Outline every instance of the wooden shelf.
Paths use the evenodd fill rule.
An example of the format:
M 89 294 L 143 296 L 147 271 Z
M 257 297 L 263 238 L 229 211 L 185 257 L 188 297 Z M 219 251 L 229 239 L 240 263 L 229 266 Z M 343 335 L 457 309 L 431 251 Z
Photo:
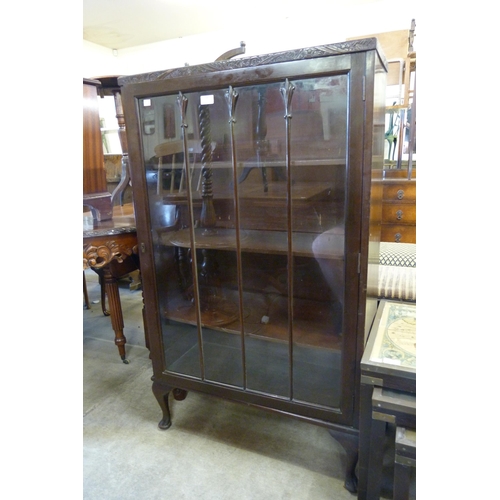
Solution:
M 323 302 L 304 299 L 294 298 L 293 342 L 299 345 L 341 351 L 342 337 L 341 332 L 335 331 L 339 322 L 335 320 L 335 309 L 331 302 Z M 243 292 L 243 314 L 245 336 L 249 336 L 288 344 L 288 303 L 286 297 L 277 293 L 267 293 Z M 238 310 L 237 291 L 229 289 L 223 289 L 220 294 L 224 296 L 216 308 L 210 311 L 201 312 L 202 322 L 202 327 L 231 334 L 241 334 Z M 170 320 L 183 324 L 196 326 L 196 309 L 191 301 L 178 298 L 169 302 L 169 307 L 163 310 L 164 316 Z M 268 319 L 268 324 L 261 321 L 265 315 Z
M 333 228 L 320 234 L 312 233 L 293 233 L 292 252 L 294 256 L 310 257 L 318 259 L 329 259 L 344 260 L 344 230 L 339 228 Z M 240 232 L 240 244 L 242 252 L 248 252 L 270 254 L 286 254 L 288 250 L 288 233 L 283 231 L 244 230 Z M 236 242 L 236 229 L 217 228 L 209 230 L 200 228 L 195 228 L 195 245 L 197 249 L 214 249 L 235 251 L 237 247 Z M 186 248 L 190 248 L 190 229 L 182 229 L 178 231 L 161 230 L 161 227 L 158 231 L 162 244 Z

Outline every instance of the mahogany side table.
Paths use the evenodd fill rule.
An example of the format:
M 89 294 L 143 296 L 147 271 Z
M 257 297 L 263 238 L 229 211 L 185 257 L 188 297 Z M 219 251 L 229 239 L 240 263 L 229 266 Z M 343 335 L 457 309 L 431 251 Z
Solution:
M 115 206 L 113 210 L 113 218 L 105 221 L 98 221 L 91 216 L 89 212 L 84 212 L 83 221 L 83 269 L 92 268 L 103 280 L 109 304 L 109 313 L 115 335 L 115 344 L 118 348 L 119 354 L 123 362 L 128 364 L 125 351 L 126 339 L 123 332 L 124 325 L 117 279 L 122 276 L 139 268 L 139 263 L 137 247 L 137 239 L 134 213 L 132 203 L 121 206 Z

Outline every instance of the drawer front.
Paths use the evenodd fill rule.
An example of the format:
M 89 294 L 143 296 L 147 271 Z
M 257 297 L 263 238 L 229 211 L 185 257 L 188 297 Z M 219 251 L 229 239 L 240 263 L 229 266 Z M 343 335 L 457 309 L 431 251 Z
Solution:
M 385 242 L 415 243 L 416 243 L 416 226 L 414 225 L 382 224 L 381 229 L 381 240 Z
M 383 201 L 402 201 L 406 202 L 411 201 L 416 201 L 416 181 L 408 181 L 406 182 L 384 182 L 383 195 Z
M 382 223 L 403 224 L 416 224 L 416 208 L 415 204 L 404 204 L 384 204 L 382 210 Z

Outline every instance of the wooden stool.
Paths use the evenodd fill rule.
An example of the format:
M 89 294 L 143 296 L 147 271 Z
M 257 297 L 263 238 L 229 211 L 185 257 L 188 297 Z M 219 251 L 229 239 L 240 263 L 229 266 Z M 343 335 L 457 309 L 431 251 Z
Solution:
M 396 427 L 395 448 L 394 482 L 393 491 L 393 500 L 408 500 L 409 496 L 410 480 L 410 476 L 411 468 L 416 468 L 416 430 L 403 427 Z
M 390 423 L 400 427 L 411 428 L 416 429 L 416 395 L 405 392 L 385 389 L 378 387 L 373 388 L 372 403 L 372 417 L 370 443 L 368 477 L 367 494 L 367 498 L 371 500 L 378 500 L 380 495 L 385 438 L 387 424 Z

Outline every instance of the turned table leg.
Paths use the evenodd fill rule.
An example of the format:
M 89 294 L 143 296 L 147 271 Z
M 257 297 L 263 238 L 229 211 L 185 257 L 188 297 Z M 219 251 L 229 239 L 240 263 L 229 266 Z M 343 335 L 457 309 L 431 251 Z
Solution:
M 108 310 L 106 308 L 106 293 L 105 286 L 104 269 L 94 269 L 94 270 L 98 276 L 99 280 L 99 284 L 101 297 L 101 308 L 104 315 L 105 316 L 109 316 L 110 314 Z
M 86 309 L 90 309 L 90 303 L 86 283 L 85 270 L 83 273 L 83 290 L 84 298 Z
M 111 316 L 112 327 L 115 333 L 115 344 L 118 348 L 121 359 L 124 363 L 128 364 L 130 362 L 126 359 L 125 350 L 126 339 L 123 332 L 124 326 L 123 316 L 117 280 L 111 273 L 107 266 L 103 270 L 103 274 L 106 294 L 108 299 L 110 318 Z

